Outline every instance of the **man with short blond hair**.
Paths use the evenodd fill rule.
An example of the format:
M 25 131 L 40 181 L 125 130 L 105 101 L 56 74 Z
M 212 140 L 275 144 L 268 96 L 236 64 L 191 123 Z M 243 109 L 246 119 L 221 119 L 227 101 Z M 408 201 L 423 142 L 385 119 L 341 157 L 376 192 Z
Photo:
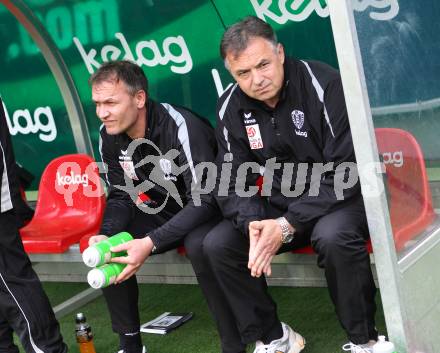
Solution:
M 216 143 L 213 130 L 208 122 L 187 109 L 167 103 L 158 103 L 148 96 L 148 81 L 142 69 L 133 62 L 123 60 L 104 63 L 91 77 L 92 98 L 96 106 L 96 113 L 103 125 L 100 130 L 100 153 L 105 166 L 105 179 L 109 190 L 103 222 L 99 234 L 89 240 L 90 245 L 122 231 L 130 232 L 135 239 L 112 249 L 116 252 L 127 251 L 127 256 L 113 258 L 112 261 L 128 265 L 116 279 L 116 284 L 103 289 L 111 318 L 113 331 L 120 335 L 120 353 L 146 353 L 140 335 L 140 320 L 138 310 L 138 288 L 135 274 L 151 254 L 163 252 L 184 245 L 198 280 L 207 298 L 208 304 L 214 311 L 222 311 L 216 307 L 221 301 L 217 300 L 218 288 L 202 250 L 203 239 L 210 229 L 219 221 L 220 213 L 211 195 L 202 193 L 196 200 L 194 190 L 206 182 L 206 176 L 195 169 L 200 162 L 213 161 L 216 153 Z

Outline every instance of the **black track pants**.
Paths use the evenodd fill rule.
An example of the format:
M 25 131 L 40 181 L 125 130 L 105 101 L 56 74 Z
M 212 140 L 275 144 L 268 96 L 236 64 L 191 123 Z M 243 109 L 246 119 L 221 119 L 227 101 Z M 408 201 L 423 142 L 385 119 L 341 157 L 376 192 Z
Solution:
M 355 343 L 364 343 L 376 336 L 374 317 L 376 309 L 374 298 L 376 290 L 371 271 L 369 257 L 365 245 L 368 232 L 363 202 L 361 198 L 321 218 L 303 234 L 297 234 L 294 241 L 287 246 L 283 246 L 280 253 L 310 243 L 318 254 L 318 266 L 324 268 L 331 298 L 335 306 L 338 317 L 350 340 Z M 222 322 L 220 326 L 229 326 L 237 330 L 224 338 L 232 345 L 252 343 L 260 339 L 279 322 L 276 305 L 268 292 L 265 277 L 253 278 L 247 266 L 248 260 L 249 242 L 246 236 L 234 228 L 230 220 L 223 220 L 206 235 L 203 246 L 204 253 L 214 272 L 225 299 L 225 304 L 230 309 L 216 315 Z M 272 219 L 281 216 L 283 212 L 268 206 L 268 213 Z M 292 305 L 307 305 L 307 303 L 292 303 Z
M 67 347 L 63 342 L 60 332 L 59 326 L 47 297 L 36 274 L 32 268 L 28 257 L 24 250 L 16 225 L 17 220 L 12 210 L 0 214 L 0 353 L 14 353 L 19 351 L 12 341 L 12 331 L 16 332 L 20 339 L 24 348 L 27 353 L 62 353 L 67 352 Z
M 203 224 L 197 227 L 188 234 L 184 239 L 183 244 L 174 244 L 164 251 L 174 248 L 180 245 L 184 245 L 186 250 L 187 255 L 192 265 L 198 281 L 204 294 L 211 312 L 220 314 L 218 318 L 216 314 L 214 318 L 218 326 L 219 335 L 220 334 L 224 352 L 240 352 L 244 350 L 244 346 L 240 341 L 236 328 L 225 325 L 218 325 L 224 322 L 223 316 L 228 317 L 228 307 L 222 293 L 203 253 L 203 241 L 207 233 L 219 222 L 220 218 Z M 138 288 L 136 277 L 134 276 L 118 285 L 113 285 L 103 289 L 103 292 L 107 303 L 111 318 L 113 331 L 120 334 L 136 332 L 139 330 L 140 322 L 138 308 Z M 153 215 L 145 214 L 139 211 L 136 216 L 135 220 L 127 230 L 135 237 L 143 237 L 148 231 L 157 227 L 164 223 L 166 220 L 163 215 Z

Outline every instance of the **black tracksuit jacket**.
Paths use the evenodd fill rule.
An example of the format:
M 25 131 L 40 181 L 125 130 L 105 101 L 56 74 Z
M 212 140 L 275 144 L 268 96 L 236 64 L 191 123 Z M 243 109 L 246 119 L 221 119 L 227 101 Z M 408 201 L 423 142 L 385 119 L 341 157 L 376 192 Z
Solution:
M 15 198 L 20 197 L 19 193 L 18 178 L 15 173 L 16 166 L 12 148 L 11 136 L 10 137 L 5 114 L 3 110 L 3 104 L 0 98 L 0 213 L 5 212 L 13 208 Z
M 127 151 L 132 139 L 124 133 L 116 135 L 108 135 L 103 126 L 100 131 L 100 149 L 102 160 L 106 166 L 106 180 L 109 192 L 103 221 L 100 233 L 110 236 L 125 229 L 134 216 L 136 205 L 133 199 L 137 194 L 130 186 L 139 187 L 141 183 L 146 182 L 140 189 L 151 198 L 149 207 L 157 209 L 165 204 L 164 211 L 174 216 L 160 227 L 149 233 L 157 252 L 182 239 L 190 230 L 212 218 L 219 211 L 215 202 L 211 195 L 201 195 L 201 206 L 195 206 L 190 188 L 195 185 L 195 177 L 198 183 L 204 184 L 207 175 L 199 176 L 195 168 L 198 163 L 206 161 L 214 161 L 216 150 L 214 131 L 207 121 L 198 117 L 193 113 L 183 108 L 164 103 L 160 104 L 150 99 L 147 103 L 147 130 L 144 138 L 154 143 L 143 143 L 136 147 L 132 156 Z M 135 175 L 124 173 L 123 164 L 135 166 L 143 160 L 148 162 L 135 168 Z M 172 187 L 167 190 L 166 182 Z M 125 177 L 129 180 L 127 185 Z M 124 187 L 129 187 L 128 192 Z
M 339 72 L 324 63 L 313 61 L 307 62 L 286 58 L 284 66 L 285 77 L 280 99 L 274 110 L 263 103 L 247 96 L 236 84 L 223 93 L 217 105 L 217 122 L 216 135 L 219 151 L 217 159 L 218 164 L 224 163 L 228 153 L 232 154 L 232 179 L 227 191 L 215 196 L 225 216 L 232 219 L 237 228 L 246 234 L 249 222 L 266 218 L 264 197 L 273 206 L 285 211 L 285 218 L 299 231 L 329 212 L 334 210 L 360 195 L 360 186 L 357 181 L 354 186 L 343 191 L 343 199 L 336 194 L 334 184 L 336 167 L 343 162 L 356 162 Z M 264 167 L 267 160 L 276 157 L 282 168 L 275 169 L 270 196 L 240 197 L 236 195 L 236 172 L 239 165 L 245 162 L 255 162 Z M 298 163 L 308 163 L 308 168 L 304 186 L 304 192 L 295 197 L 284 196 L 281 190 L 283 170 L 292 175 L 291 183 L 286 186 L 295 191 L 296 174 L 298 170 Z M 325 172 L 317 181 L 319 188 L 318 196 L 310 196 L 312 163 L 325 163 L 333 162 L 333 170 Z M 257 179 L 263 171 L 249 170 L 245 182 L 246 186 L 254 185 Z M 285 167 L 285 163 L 295 163 L 290 172 Z M 348 170 L 342 173 L 347 178 Z M 357 170 L 350 170 L 355 173 L 357 179 Z
M 16 209 L 17 201 L 20 196 L 16 166 L 11 140 L 1 99 L 0 100 L 0 351 L 11 352 L 19 352 L 13 341 L 12 330 L 18 335 L 26 352 L 33 352 L 42 351 L 48 353 L 62 353 L 67 352 L 67 347 L 63 342 L 58 324 L 48 299 L 43 290 L 37 275 L 32 268 L 31 263 L 24 249 L 18 230 L 19 221 L 16 217 Z

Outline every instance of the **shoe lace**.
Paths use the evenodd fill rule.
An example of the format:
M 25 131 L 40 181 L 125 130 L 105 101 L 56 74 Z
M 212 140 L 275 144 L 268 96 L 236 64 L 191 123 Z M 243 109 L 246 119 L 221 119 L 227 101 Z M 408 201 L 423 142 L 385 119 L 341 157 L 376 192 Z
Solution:
M 272 347 L 269 345 L 265 345 L 261 343 L 258 346 L 257 344 L 253 353 L 274 353 L 275 351 L 274 347 Z
M 257 346 L 254 351 L 253 353 L 266 353 L 268 352 L 267 347 L 266 345 L 259 345 L 261 346 Z
M 348 343 L 343 345 L 342 348 L 343 351 L 350 351 L 353 353 L 370 353 L 372 352 L 371 349 L 362 347 L 362 346 L 357 345 L 350 342 Z

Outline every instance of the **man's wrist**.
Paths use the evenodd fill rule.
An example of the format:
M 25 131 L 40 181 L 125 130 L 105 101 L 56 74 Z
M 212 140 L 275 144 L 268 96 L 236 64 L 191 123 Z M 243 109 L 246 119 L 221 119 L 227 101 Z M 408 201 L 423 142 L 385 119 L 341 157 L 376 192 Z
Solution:
M 151 249 L 151 253 L 154 253 L 156 251 L 156 247 L 150 236 L 147 235 L 147 236 L 143 238 L 144 242 L 149 250 L 150 249 Z
M 289 224 L 285 217 L 280 217 L 276 219 L 276 221 L 281 229 L 281 242 L 284 244 L 290 243 L 293 240 L 295 231 L 294 227 Z

